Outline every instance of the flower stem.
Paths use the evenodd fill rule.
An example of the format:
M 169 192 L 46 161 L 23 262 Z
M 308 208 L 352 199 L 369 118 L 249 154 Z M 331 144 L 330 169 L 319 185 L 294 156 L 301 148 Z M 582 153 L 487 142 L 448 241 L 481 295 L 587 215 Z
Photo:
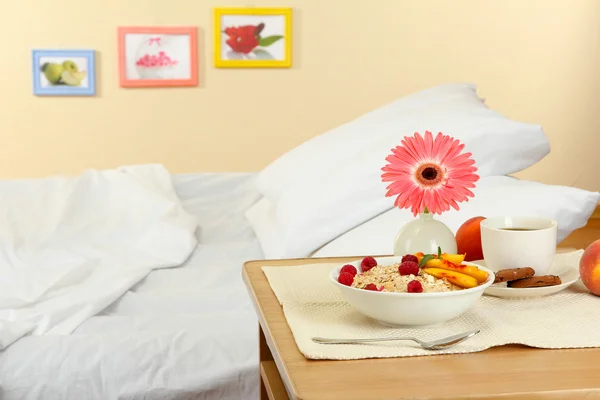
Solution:
M 424 214 L 428 214 L 429 212 L 427 207 L 425 207 L 424 210 Z

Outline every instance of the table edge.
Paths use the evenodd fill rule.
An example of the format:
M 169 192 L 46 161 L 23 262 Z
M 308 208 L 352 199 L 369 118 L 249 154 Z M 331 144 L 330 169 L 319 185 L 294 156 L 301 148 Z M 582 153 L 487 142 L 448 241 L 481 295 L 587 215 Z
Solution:
M 254 289 L 250 283 L 247 273 L 247 264 L 259 262 L 267 260 L 252 260 L 244 263 L 242 270 L 242 277 L 248 291 L 252 298 L 252 302 L 256 312 L 257 318 L 263 332 L 267 344 L 271 349 L 271 354 L 276 365 L 289 397 L 293 399 L 301 400 L 299 394 L 291 378 L 289 371 L 282 358 L 277 344 L 273 339 L 270 327 L 268 325 L 262 309 L 259 305 L 257 296 Z
M 250 279 L 248 275 L 248 270 L 252 265 L 266 263 L 259 268 L 266 266 L 276 266 L 280 262 L 288 263 L 293 261 L 306 262 L 313 259 L 316 263 L 335 262 L 342 259 L 342 262 L 348 262 L 365 257 L 364 255 L 358 255 L 356 256 L 305 257 L 298 258 L 268 259 L 259 259 L 244 261 L 242 269 L 242 275 L 244 283 L 251 297 L 259 323 L 263 330 L 267 343 L 271 349 L 272 355 L 289 397 L 292 399 L 301 400 L 300 394 L 299 394 L 289 371 L 282 358 L 279 347 L 274 339 L 266 318 L 262 309 L 259 305 L 258 298 L 253 286 L 250 283 Z M 567 252 L 581 250 L 573 247 L 557 247 L 557 253 L 562 252 Z M 373 255 L 373 257 L 390 257 L 394 255 Z M 293 337 L 293 333 L 286 322 L 287 328 Z M 572 393 L 573 391 L 569 390 L 563 393 Z M 261 271 L 266 279 L 266 275 Z M 584 393 L 588 394 L 590 392 L 586 391 Z

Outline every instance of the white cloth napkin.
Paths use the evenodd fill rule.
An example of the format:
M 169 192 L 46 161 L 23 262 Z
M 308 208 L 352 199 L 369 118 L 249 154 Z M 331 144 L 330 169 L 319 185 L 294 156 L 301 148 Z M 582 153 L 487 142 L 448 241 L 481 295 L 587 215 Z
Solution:
M 573 348 L 600 347 L 600 298 L 589 293 L 579 281 L 561 292 L 540 298 L 516 300 L 500 298 L 484 295 L 473 309 L 455 319 L 436 327 L 405 329 L 388 328 L 354 310 L 328 278 L 329 273 L 337 264 L 313 264 L 291 267 L 266 267 L 262 268 L 282 308 L 300 352 L 308 359 L 330 359 L 339 360 L 414 356 L 477 352 L 496 346 L 508 344 L 520 344 L 541 348 Z M 332 345 L 313 343 L 311 337 L 353 338 L 413 336 L 426 340 L 433 340 L 472 329 L 481 329 L 479 334 L 456 346 L 442 351 L 425 350 L 410 341 L 344 345 L 339 344 Z M 571 265 L 577 269 L 583 250 L 555 255 L 555 263 Z

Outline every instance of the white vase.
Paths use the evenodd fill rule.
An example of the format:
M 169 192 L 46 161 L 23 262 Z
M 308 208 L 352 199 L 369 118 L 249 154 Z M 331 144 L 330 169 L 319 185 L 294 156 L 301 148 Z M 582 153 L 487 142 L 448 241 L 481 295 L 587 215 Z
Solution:
M 452 231 L 443 223 L 434 219 L 433 214 L 429 213 L 421 213 L 418 218 L 405 224 L 397 234 L 394 245 L 394 256 L 400 256 L 421 252 L 425 254 L 437 254 L 439 245 L 443 253 L 456 254 L 457 250 L 457 245 L 455 237 Z

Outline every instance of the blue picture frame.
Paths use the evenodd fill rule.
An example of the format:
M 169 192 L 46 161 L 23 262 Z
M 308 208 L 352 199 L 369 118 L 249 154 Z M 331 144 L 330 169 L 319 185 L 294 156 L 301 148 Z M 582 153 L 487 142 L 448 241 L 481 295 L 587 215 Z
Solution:
M 51 50 L 33 49 L 32 55 L 33 93 L 37 96 L 94 96 L 96 93 L 95 50 Z M 62 78 L 58 78 L 58 82 L 54 82 L 58 74 L 50 75 L 53 83 L 42 70 L 43 64 L 60 64 L 60 59 L 68 60 L 73 59 L 82 59 L 86 58 L 85 74 L 85 78 L 80 81 L 85 86 L 70 86 L 62 82 Z M 50 59 L 53 63 L 48 63 L 45 59 Z M 76 84 L 77 80 L 73 83 Z

